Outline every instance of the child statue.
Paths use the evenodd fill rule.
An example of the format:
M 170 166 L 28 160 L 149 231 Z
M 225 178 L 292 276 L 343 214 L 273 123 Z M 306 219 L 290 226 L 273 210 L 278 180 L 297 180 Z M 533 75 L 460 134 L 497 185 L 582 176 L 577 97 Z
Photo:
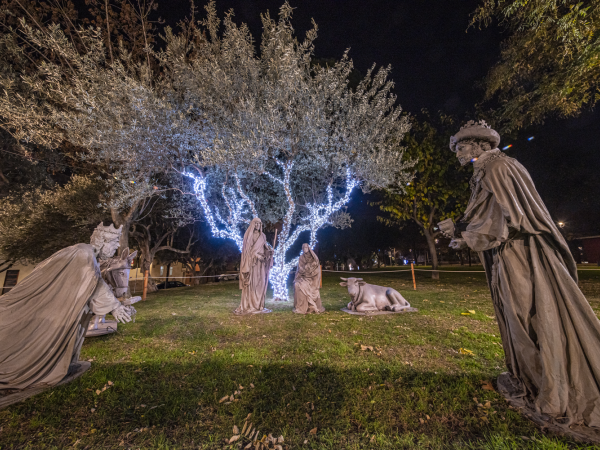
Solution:
M 326 311 L 322 305 L 320 297 L 321 270 L 318 258 L 306 242 L 302 247 L 303 252 L 299 259 L 298 266 L 294 281 L 294 312 L 299 314 L 316 313 L 320 313 Z

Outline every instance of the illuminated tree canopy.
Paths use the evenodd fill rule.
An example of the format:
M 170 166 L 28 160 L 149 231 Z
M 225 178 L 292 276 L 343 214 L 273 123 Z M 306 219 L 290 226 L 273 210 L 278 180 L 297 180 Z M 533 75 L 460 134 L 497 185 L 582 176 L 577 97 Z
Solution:
M 199 23 L 186 22 L 179 33 L 166 29 L 164 50 L 147 49 L 153 58 L 133 60 L 125 48 L 106 50 L 101 32 L 93 29 L 77 29 L 77 45 L 56 24 L 37 29 L 22 22 L 19 40 L 10 34 L 3 35 L 0 45 L 4 59 L 0 80 L 5 93 L 0 99 L 0 113 L 4 128 L 20 141 L 53 147 L 65 141 L 82 148 L 81 159 L 99 167 L 122 187 L 119 195 L 111 201 L 123 209 L 169 188 L 195 194 L 214 235 L 240 242 L 246 224 L 254 215 L 279 230 L 271 279 L 275 298 L 287 299 L 286 280 L 298 258 L 286 254 L 304 232 L 312 247 L 316 244 L 318 230 L 327 225 L 347 227 L 352 222 L 344 209 L 355 187 L 402 189 L 411 176 L 400 143 L 409 126 L 391 91 L 390 68 L 371 69 L 354 90 L 347 83 L 354 66 L 346 53 L 337 63 L 323 67 L 311 64 L 317 31 L 316 24 L 301 42 L 296 39 L 291 24 L 292 8 L 285 2 L 277 20 L 263 14 L 263 33 L 259 52 L 246 25 L 235 25 L 232 11 L 221 21 L 217 16 L 214 3 L 208 3 L 206 19 Z M 54 61 L 43 61 L 24 76 L 17 66 L 27 64 L 24 45 L 57 56 Z M 171 179 L 170 185 L 157 185 L 157 179 Z

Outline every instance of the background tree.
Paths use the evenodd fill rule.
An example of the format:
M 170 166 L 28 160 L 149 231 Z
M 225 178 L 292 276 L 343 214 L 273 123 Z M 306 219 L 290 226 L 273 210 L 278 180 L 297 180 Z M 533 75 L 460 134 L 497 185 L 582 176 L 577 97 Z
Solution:
M 478 23 L 487 26 L 494 18 L 512 34 L 504 41 L 500 61 L 490 72 L 485 82 L 486 100 L 498 99 L 500 107 L 495 113 L 497 121 L 507 130 L 517 129 L 535 123 L 540 123 L 551 114 L 567 117 L 575 115 L 586 107 L 592 107 L 600 98 L 600 0 L 590 0 L 583 2 L 579 0 L 484 0 L 472 17 L 472 25 Z
M 167 35 L 167 48 L 161 58 L 173 82 L 174 98 L 184 99 L 179 111 L 186 111 L 199 136 L 193 149 L 193 170 L 187 174 L 194 179 L 194 189 L 215 236 L 233 239 L 241 249 L 243 229 L 252 216 L 257 216 L 267 223 L 280 225 L 270 279 L 276 299 L 287 299 L 287 279 L 298 258 L 288 258 L 286 254 L 303 233 L 314 248 L 317 230 L 329 224 L 348 226 L 348 217 L 339 211 L 347 204 L 354 188 L 362 183 L 364 189 L 392 185 L 403 186 L 407 178 L 401 148 L 396 145 L 408 129 L 408 124 L 395 105 L 396 97 L 390 93 L 393 83 L 387 79 L 390 69 L 370 70 L 353 91 L 347 83 L 354 66 L 346 55 L 334 65 L 311 65 L 316 25 L 301 43 L 295 38 L 291 22 L 292 9 L 286 2 L 281 8 L 278 21 L 263 14 L 263 33 L 259 56 L 247 26 L 234 24 L 231 13 L 225 16 L 223 34 L 213 4 L 209 3 L 204 27 L 209 40 L 196 47 L 190 39 L 185 46 L 179 36 Z
M 431 256 L 433 269 L 438 269 L 438 260 L 435 241 L 439 233 L 436 228 L 437 223 L 446 218 L 456 218 L 465 208 L 470 195 L 469 182 L 470 175 L 466 167 L 462 167 L 448 146 L 450 136 L 455 130 L 456 126 L 450 117 L 443 115 L 433 121 L 426 112 L 422 121 L 413 116 L 411 130 L 404 141 L 407 156 L 418 161 L 414 167 L 415 175 L 405 188 L 406 194 L 400 195 L 392 191 L 385 191 L 383 200 L 373 203 L 390 215 L 377 218 L 389 226 L 404 226 L 407 221 L 412 220 L 419 226 L 426 240 Z M 439 279 L 439 272 L 433 271 L 432 278 Z

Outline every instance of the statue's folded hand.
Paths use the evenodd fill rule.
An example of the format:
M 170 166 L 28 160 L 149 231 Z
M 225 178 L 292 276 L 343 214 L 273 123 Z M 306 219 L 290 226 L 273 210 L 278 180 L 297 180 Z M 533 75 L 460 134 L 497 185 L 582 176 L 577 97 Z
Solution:
M 450 242 L 449 247 L 455 250 L 460 250 L 466 248 L 467 246 L 465 239 L 461 238 L 455 238 Z
M 113 316 L 118 322 L 123 323 L 129 322 L 132 320 L 130 315 L 124 305 L 119 305 L 118 307 L 114 309 L 111 313 Z

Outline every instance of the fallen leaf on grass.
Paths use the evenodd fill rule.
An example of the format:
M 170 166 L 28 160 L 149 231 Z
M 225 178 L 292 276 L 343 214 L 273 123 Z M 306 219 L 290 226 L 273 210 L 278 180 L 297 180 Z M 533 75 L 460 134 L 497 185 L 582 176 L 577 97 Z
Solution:
M 474 310 L 469 310 L 467 311 L 471 314 L 476 314 L 476 311 Z
M 466 313 L 464 312 L 460 314 L 466 316 L 470 315 L 470 313 Z
M 495 390 L 491 382 L 487 380 L 480 380 L 480 382 L 482 385 L 482 389 L 490 391 L 495 391 Z
M 237 441 L 240 437 L 239 435 L 235 435 L 231 437 L 228 442 L 230 444 Z
M 239 429 L 235 424 L 233 427 L 233 434 L 235 435 L 239 435 L 240 433 L 239 434 Z
M 421 418 L 419 418 L 419 421 L 422 426 L 424 424 L 424 420 Z
M 230 396 L 226 396 L 222 398 L 219 401 L 219 403 L 222 403 L 230 398 L 228 397 Z
M 460 347 L 459 351 L 461 354 L 468 355 L 474 355 L 473 351 L 467 349 L 461 348 Z
M 363 351 L 368 350 L 373 351 L 373 347 L 372 346 L 368 346 L 364 345 L 361 344 L 361 350 Z
M 316 427 L 312 429 L 311 429 L 309 433 L 313 435 L 316 435 L 317 433 L 317 427 Z

